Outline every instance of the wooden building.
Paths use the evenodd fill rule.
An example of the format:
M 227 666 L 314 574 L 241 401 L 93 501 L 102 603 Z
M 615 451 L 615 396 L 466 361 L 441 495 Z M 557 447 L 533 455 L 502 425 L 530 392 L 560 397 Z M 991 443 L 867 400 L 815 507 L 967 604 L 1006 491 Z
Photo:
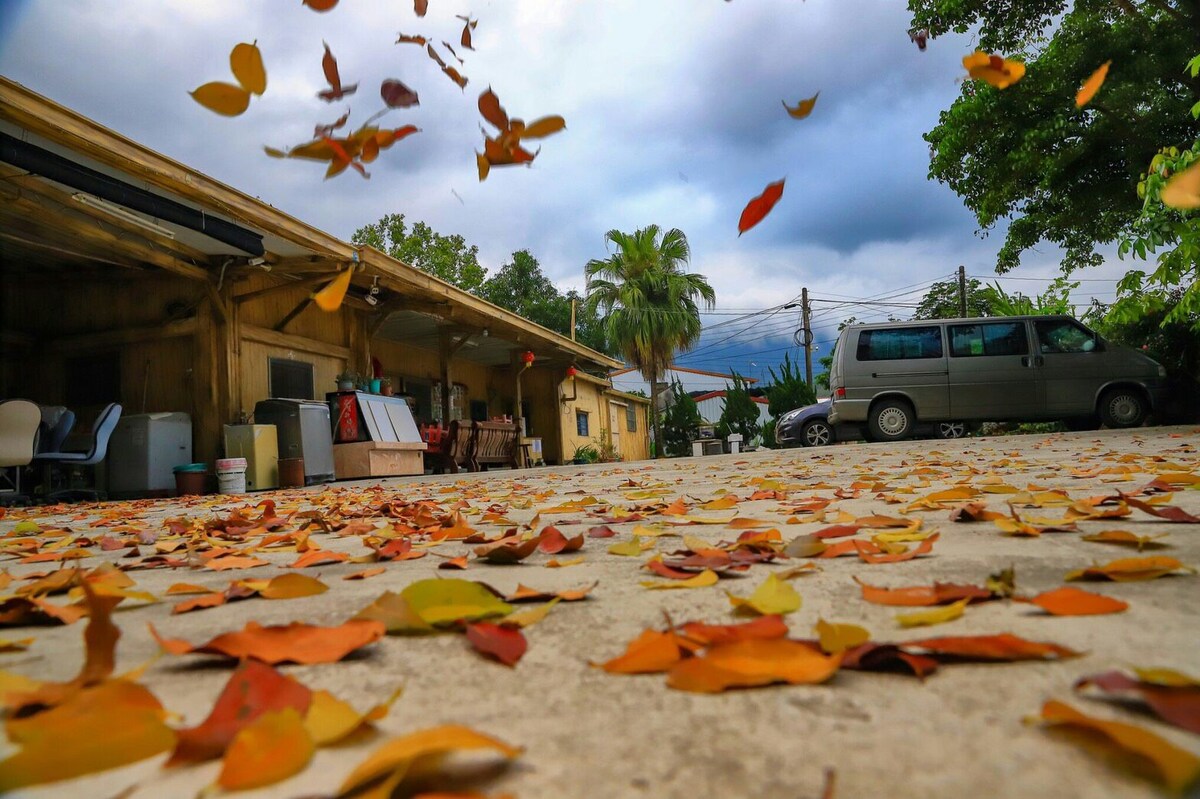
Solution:
M 609 436 L 626 460 L 648 457 L 647 401 L 612 390 L 608 379 L 589 376 L 620 366 L 619 362 L 377 251 L 344 242 L 0 77 L 0 395 L 69 406 L 84 420 L 109 401 L 119 401 L 128 413 L 183 410 L 192 416 L 194 456 L 207 462 L 220 455 L 222 425 L 244 421 L 259 400 L 277 396 L 323 399 L 342 371 L 370 372 L 377 363 L 398 392 L 414 396 L 418 422 L 521 414 L 530 436 L 540 437 L 546 462 L 568 462 L 583 439 Z M 348 298 L 337 312 L 324 312 L 312 302 L 312 293 L 341 270 L 355 268 Z M 577 422 L 581 410 L 588 417 L 586 436 Z

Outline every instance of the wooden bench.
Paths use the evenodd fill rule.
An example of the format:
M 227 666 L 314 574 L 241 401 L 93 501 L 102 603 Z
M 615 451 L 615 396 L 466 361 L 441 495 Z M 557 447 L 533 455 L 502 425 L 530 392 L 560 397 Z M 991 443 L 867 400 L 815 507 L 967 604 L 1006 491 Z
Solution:
M 519 447 L 520 429 L 517 424 L 505 422 L 473 422 L 474 435 L 470 458 L 472 471 L 479 471 L 488 465 L 506 465 L 512 468 L 520 468 Z
M 487 465 L 506 465 L 519 469 L 519 426 L 513 423 L 497 422 L 471 422 L 454 420 L 441 439 L 441 446 L 436 450 L 430 450 L 433 470 L 457 473 L 464 467 L 471 472 L 481 471 Z
M 458 473 L 461 466 L 471 470 L 470 456 L 473 443 L 473 423 L 455 420 L 450 423 L 449 427 L 441 437 L 439 447 L 435 450 L 429 450 L 432 460 L 432 468 L 438 472 Z

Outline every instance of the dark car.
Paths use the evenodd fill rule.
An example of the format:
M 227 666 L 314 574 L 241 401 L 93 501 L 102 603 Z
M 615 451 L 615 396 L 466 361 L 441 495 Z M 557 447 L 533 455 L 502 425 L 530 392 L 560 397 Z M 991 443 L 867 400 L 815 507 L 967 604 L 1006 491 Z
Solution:
M 787 412 L 778 420 L 775 431 L 776 442 L 780 447 L 801 446 L 825 446 L 840 441 L 861 440 L 866 438 L 860 426 L 851 424 L 832 425 L 827 420 L 832 400 L 824 399 L 813 405 Z M 969 430 L 966 424 L 959 422 L 917 424 L 915 431 L 916 437 L 933 437 L 945 439 L 963 438 Z

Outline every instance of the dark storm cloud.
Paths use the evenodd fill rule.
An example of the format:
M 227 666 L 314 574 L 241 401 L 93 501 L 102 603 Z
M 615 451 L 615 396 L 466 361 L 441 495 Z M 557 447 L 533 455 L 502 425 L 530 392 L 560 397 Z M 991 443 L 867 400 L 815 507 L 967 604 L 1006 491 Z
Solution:
M 497 269 L 516 249 L 529 248 L 559 283 L 580 287 L 586 260 L 605 256 L 604 232 L 653 224 L 684 229 L 693 247 L 693 268 L 708 275 L 725 307 L 761 307 L 825 282 L 865 293 L 946 273 L 968 253 L 983 253 L 969 215 L 949 190 L 926 180 L 928 153 L 921 136 L 956 95 L 966 41 L 947 36 L 921 54 L 906 37 L 907 16 L 901 4 L 866 0 L 781 0 L 728 4 L 714 0 L 532 0 L 478 5 L 477 53 L 466 54 L 467 92 L 451 84 L 417 47 L 394 45 L 398 30 L 456 40 L 458 27 L 449 11 L 416 21 L 407 6 L 344 3 L 326 15 L 266 2 L 130 0 L 115 14 L 110 2 L 78 0 L 66 16 L 54 0 L 32 2 L 0 49 L 0 72 L 135 139 L 343 238 L 386 213 L 399 212 L 479 245 L 484 265 Z M 396 77 L 421 93 L 420 107 L 388 115 L 387 124 L 417 124 L 423 131 L 382 154 L 367 182 L 350 173 L 324 182 L 322 163 L 268 159 L 260 148 L 296 144 L 352 106 L 351 126 L 377 109 L 379 80 Z M 474 152 L 482 143 L 475 99 L 490 83 L 513 116 L 565 115 L 568 131 L 546 140 L 534 168 L 496 169 L 483 185 L 475 175 Z M 186 93 L 207 80 L 228 79 L 227 55 L 234 42 L 256 38 L 263 50 L 271 82 L 266 93 L 239 119 L 219 118 L 198 107 Z M 739 240 L 735 226 L 743 205 L 769 182 L 787 175 L 787 191 L 772 215 Z M 361 81 L 359 93 L 333 105 L 319 102 L 321 39 L 331 45 L 347 82 Z M 781 107 L 821 90 L 811 118 L 792 121 Z

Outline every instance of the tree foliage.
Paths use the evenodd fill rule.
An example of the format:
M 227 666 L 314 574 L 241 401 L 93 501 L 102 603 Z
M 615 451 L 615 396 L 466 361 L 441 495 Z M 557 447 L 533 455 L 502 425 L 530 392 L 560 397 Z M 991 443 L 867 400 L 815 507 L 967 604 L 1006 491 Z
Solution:
M 752 399 L 749 393 L 747 384 L 744 378 L 731 370 L 733 384 L 726 389 L 725 404 L 717 428 L 718 436 L 723 439 L 733 433 L 742 434 L 744 443 L 748 443 L 757 436 L 760 428 L 758 405 Z
M 1042 294 L 1032 297 L 1019 293 L 1008 294 L 998 283 L 982 288 L 981 294 L 988 308 L 988 316 L 1062 315 L 1075 315 L 1075 307 L 1070 300 L 1070 294 L 1081 284 L 1068 282 L 1065 277 L 1059 277 L 1052 282 Z
M 511 260 L 488 278 L 481 286 L 479 293 L 484 299 L 558 333 L 569 336 L 572 300 L 576 303 L 576 339 L 586 346 L 604 353 L 610 352 L 601 321 L 594 311 L 590 312 L 581 296 L 573 290 L 563 294 L 542 271 L 536 258 L 527 250 L 521 250 L 512 254 Z
M 935 281 L 922 298 L 912 318 L 920 320 L 929 319 L 955 318 L 960 316 L 958 280 Z M 985 297 L 981 294 L 982 286 L 978 279 L 973 278 L 967 281 L 966 289 L 967 303 L 967 316 L 980 317 L 989 315 L 989 306 Z
M 908 0 L 914 27 L 926 29 L 934 36 L 951 31 L 977 33 L 981 49 L 1023 59 L 1029 69 L 1024 79 L 1002 91 L 973 81 L 964 81 L 961 95 L 926 138 L 932 146 L 930 176 L 950 185 L 962 198 L 984 230 L 1011 219 L 1005 241 L 997 254 L 997 270 L 1004 272 L 1018 266 L 1023 252 L 1045 240 L 1064 248 L 1064 270 L 1100 263 L 1097 247 L 1129 233 L 1142 208 L 1132 190 L 1146 164 L 1161 146 L 1191 141 L 1196 135 L 1189 111 L 1200 99 L 1200 80 L 1180 69 L 1200 48 L 1200 5 L 1192 0 Z M 1106 82 L 1093 103 L 1080 110 L 1072 103 L 1077 88 L 1098 66 L 1114 61 Z
M 1160 316 L 1164 324 L 1183 324 L 1191 328 L 1194 335 L 1200 335 L 1200 213 L 1175 211 L 1162 204 L 1161 191 L 1170 176 L 1200 161 L 1200 136 L 1190 147 L 1182 150 L 1175 147 L 1165 148 L 1154 156 L 1137 189 L 1143 200 L 1142 211 L 1130 235 L 1125 238 L 1118 249 L 1118 254 L 1148 261 L 1154 256 L 1155 269 L 1148 275 L 1140 270 L 1131 270 L 1118 286 L 1119 300 L 1111 311 L 1117 322 L 1132 323 L 1145 317 Z M 1189 68 L 1200 74 L 1200 55 Z
M 594 259 L 586 265 L 588 313 L 603 315 L 605 335 L 620 355 L 637 368 L 651 384 L 652 405 L 656 408 L 659 381 L 676 353 L 689 349 L 698 341 L 701 330 L 698 301 L 703 301 L 709 309 L 715 306 L 715 293 L 703 275 L 683 271 L 691 255 L 687 239 L 679 229 L 671 229 L 662 234 L 658 226 L 652 225 L 629 234 L 613 229 L 605 237 L 616 249 L 606 260 Z M 655 423 L 656 453 L 665 451 L 661 424 Z
M 778 374 L 773 367 L 767 367 L 773 383 L 765 388 L 769 402 L 768 409 L 771 415 L 776 418 L 789 411 L 816 403 L 816 399 L 812 388 L 808 385 L 798 364 L 793 364 L 790 360 L 790 355 L 786 352 Z
M 443 235 L 433 231 L 425 222 L 418 222 L 409 227 L 403 214 L 388 214 L 375 223 L 360 228 L 351 236 L 352 243 L 371 246 L 405 263 L 435 276 L 471 293 L 479 294 L 487 273 L 478 260 L 478 246 L 468 246 L 461 235 Z
M 691 453 L 691 441 L 697 437 L 702 420 L 696 401 L 683 388 L 677 379 L 667 390 L 668 400 L 662 415 L 661 426 L 667 454 L 673 456 L 683 456 Z

